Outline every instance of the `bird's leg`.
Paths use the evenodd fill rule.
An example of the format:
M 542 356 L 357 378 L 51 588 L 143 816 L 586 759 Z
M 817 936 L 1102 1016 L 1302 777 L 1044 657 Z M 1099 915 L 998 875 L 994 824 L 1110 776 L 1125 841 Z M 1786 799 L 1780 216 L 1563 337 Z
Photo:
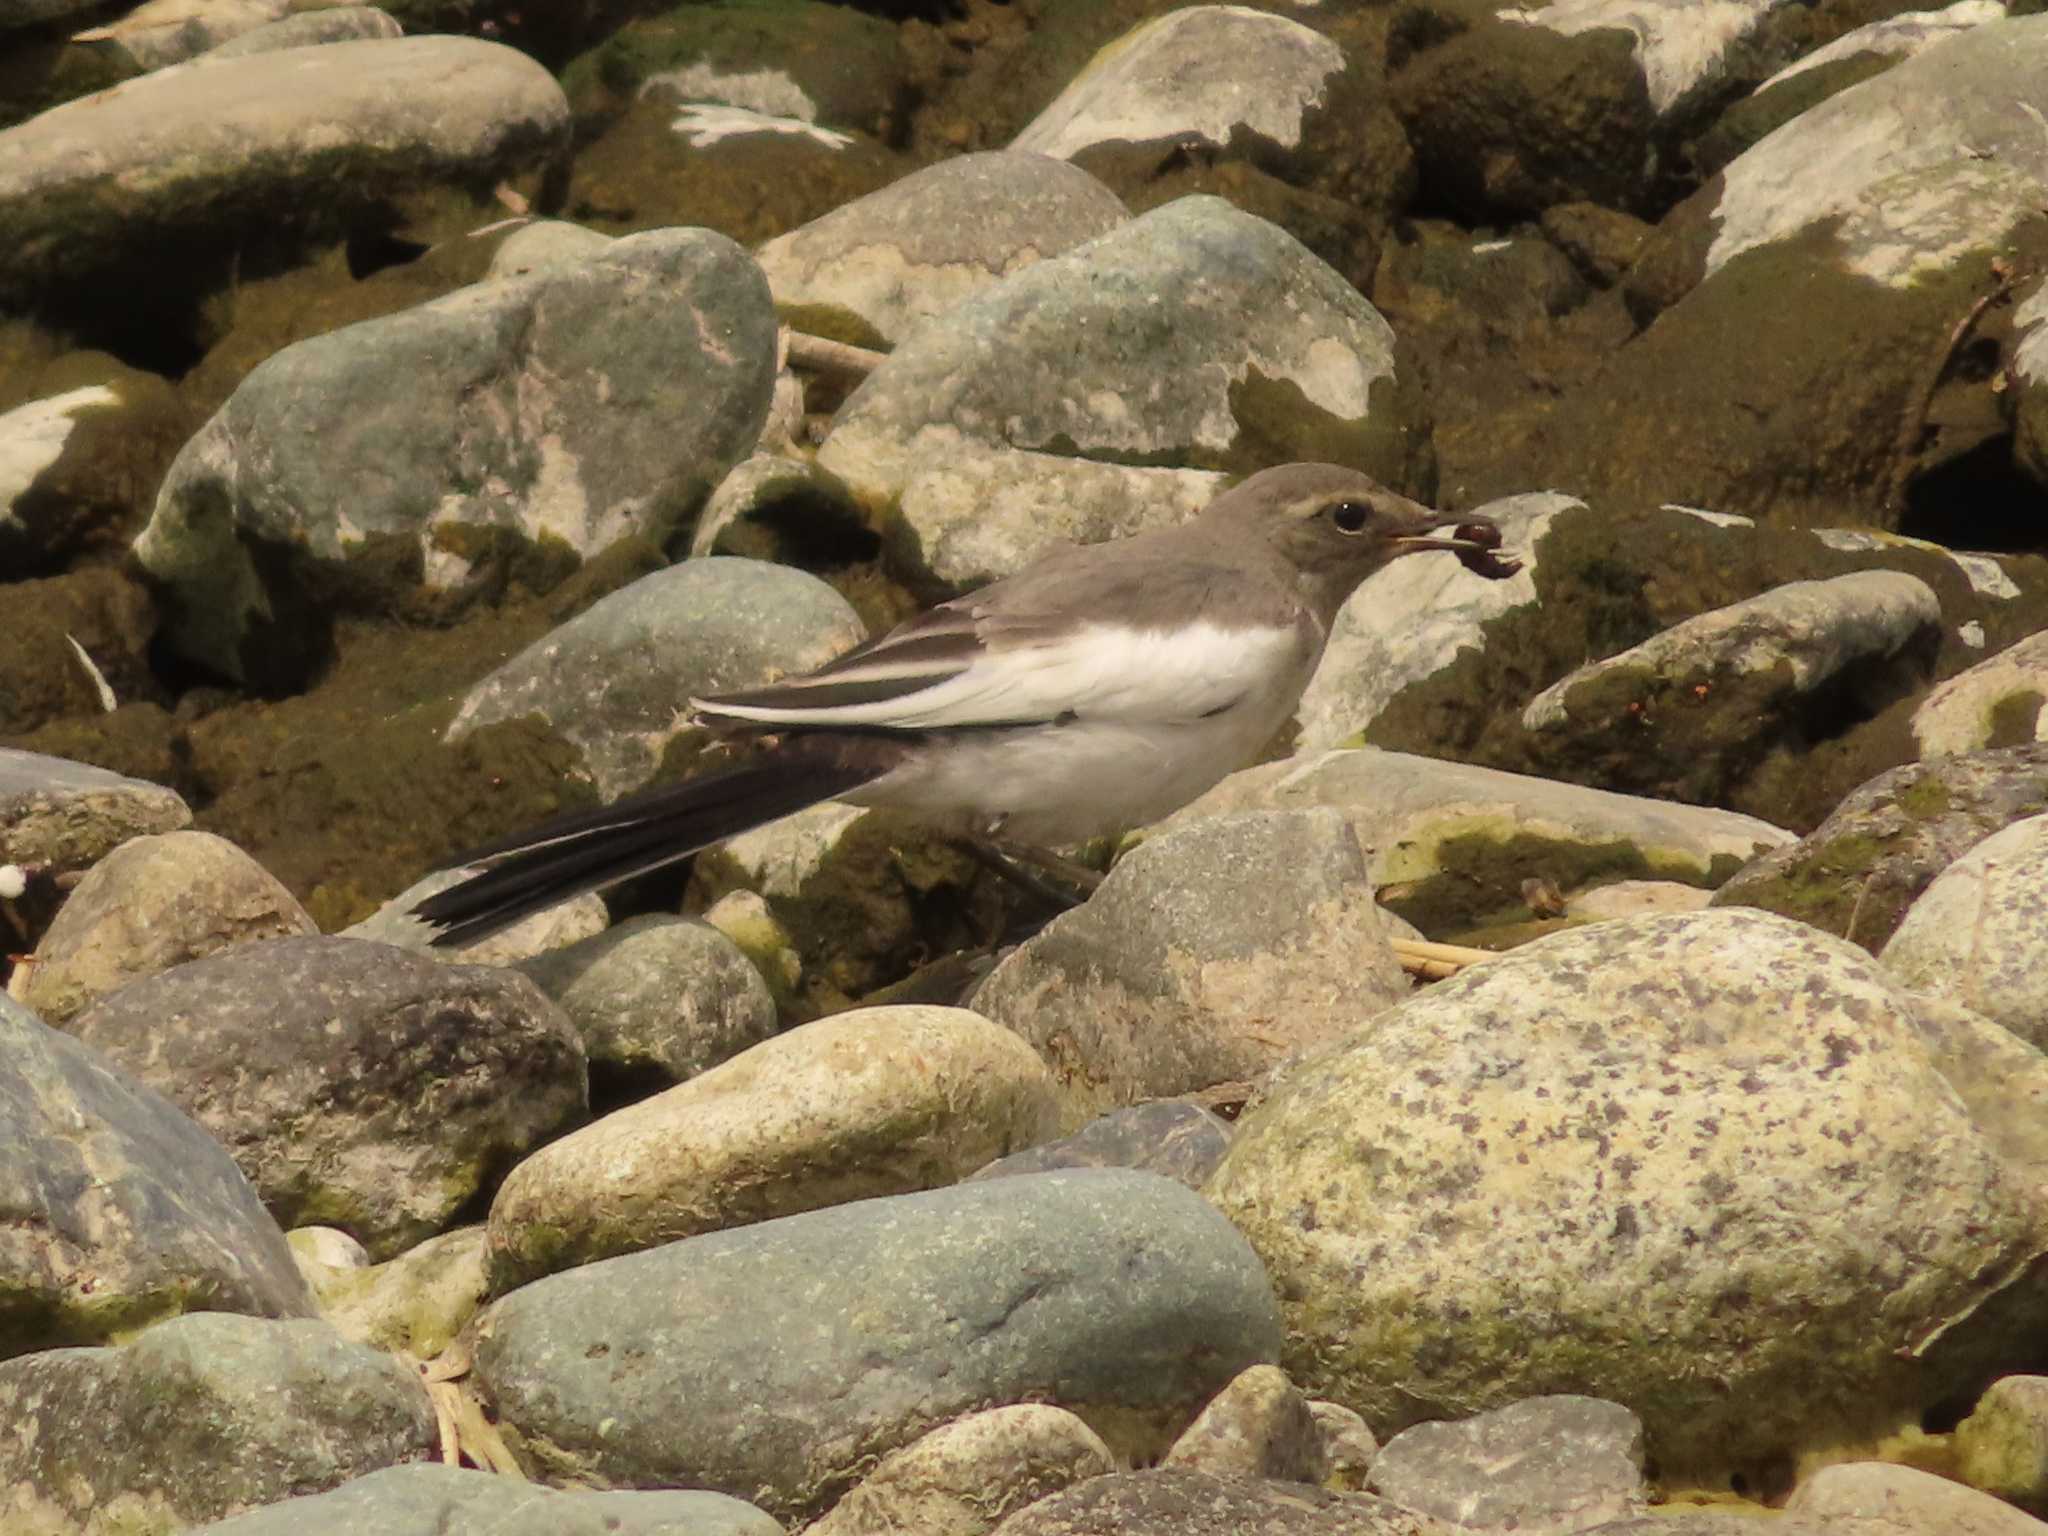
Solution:
M 968 836 L 961 839 L 961 846 L 975 862 L 1038 901 L 1058 911 L 1070 909 L 1085 900 L 1092 887 L 1081 889 L 1061 888 L 1020 861 L 1015 855 L 985 836 Z

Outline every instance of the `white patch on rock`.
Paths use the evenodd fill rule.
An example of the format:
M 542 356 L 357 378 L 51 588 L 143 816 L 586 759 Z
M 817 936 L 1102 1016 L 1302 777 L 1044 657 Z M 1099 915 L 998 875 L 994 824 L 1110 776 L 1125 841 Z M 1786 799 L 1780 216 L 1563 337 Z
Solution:
M 1732 514 L 1674 503 L 1664 503 L 1659 509 L 1693 517 L 1718 527 L 1754 527 L 1754 519 L 1740 514 Z
M 2034 16 L 1956 32 L 1877 78 L 1837 94 L 1768 135 L 1728 166 L 1715 216 L 1720 223 L 1704 264 L 1708 276 L 1742 253 L 1833 219 L 1846 222 L 1840 238 L 1849 269 L 1899 287 L 1958 252 L 1995 248 L 2017 221 L 2035 212 L 2048 174 L 2048 127 L 2032 100 L 2048 89 L 2040 48 L 2048 19 Z
M 1761 19 L 1784 0 L 1557 0 L 1551 5 L 1535 8 L 1511 7 L 1495 13 L 1503 21 L 1539 26 L 1569 36 L 1596 30 L 1622 30 L 1632 33 L 1651 102 L 1657 113 L 1665 113 L 1717 67 L 1730 46 L 1748 34 Z
M 0 416 L 0 523 L 13 521 L 11 508 L 60 457 L 82 410 L 121 404 L 119 393 L 107 385 L 89 385 L 30 402 Z
M 1913 713 L 1911 727 L 1921 759 L 1975 751 L 1991 745 L 1999 711 L 2031 700 L 2034 713 L 2034 739 L 2048 739 L 2048 712 L 2040 704 L 2048 695 L 2048 631 L 2029 636 L 1934 687 Z
M 1914 549 L 1949 559 L 1961 569 L 1973 591 L 1981 595 L 2007 600 L 2020 598 L 2022 591 L 1995 558 L 1987 555 L 1957 552 L 1937 543 L 1897 534 L 1861 529 L 1815 529 L 1813 535 L 1830 548 L 1846 552 L 1861 552 L 1891 549 Z
M 1102 49 L 1065 90 L 1019 134 L 1010 147 L 1066 160 L 1088 147 L 1111 141 L 1142 142 L 1170 138 L 1225 145 L 1239 126 L 1284 147 L 1299 144 L 1305 112 L 1323 102 L 1327 79 L 1347 67 L 1342 49 L 1328 38 L 1292 20 L 1239 6 L 1197 6 L 1169 13 L 1143 25 Z
M 639 97 L 662 96 L 680 103 L 704 104 L 715 103 L 767 116 L 816 123 L 817 105 L 786 72 L 767 69 L 743 72 L 724 72 L 700 61 L 685 68 L 661 72 L 648 77 L 639 88 Z
M 828 148 L 837 149 L 853 143 L 852 135 L 829 129 L 798 119 L 725 106 L 693 104 L 683 107 L 671 125 L 672 131 L 686 137 L 693 148 L 705 148 L 727 138 L 763 132 L 807 136 Z
M 1462 650 L 1482 647 L 1481 625 L 1536 599 L 1534 550 L 1554 516 L 1585 504 L 1562 493 L 1546 492 L 1510 497 L 1476 509 L 1502 523 L 1505 546 L 1523 561 L 1523 569 L 1509 579 L 1491 580 L 1467 572 L 1450 555 L 1413 555 L 1368 578 L 1337 616 L 1322 663 L 1303 694 L 1298 714 L 1301 752 L 1325 749 L 1367 729 L 1401 690 L 1444 669 Z
M 2002 0 L 1959 0 L 1945 9 L 1906 12 L 1858 28 L 1817 49 L 1767 79 L 1757 88 L 1759 93 L 1814 68 L 1865 53 L 1910 55 L 1953 34 L 1988 22 L 2006 19 L 2007 13 Z
M 1958 639 L 1969 648 L 1981 650 L 1986 643 L 1986 635 L 1982 624 L 1975 620 L 1968 620 L 1959 626 L 1957 632 Z

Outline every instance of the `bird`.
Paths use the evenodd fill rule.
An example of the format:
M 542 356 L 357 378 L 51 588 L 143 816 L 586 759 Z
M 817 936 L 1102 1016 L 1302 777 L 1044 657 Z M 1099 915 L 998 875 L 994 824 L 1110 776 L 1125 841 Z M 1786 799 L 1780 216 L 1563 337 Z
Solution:
M 1437 512 L 1346 466 L 1297 462 L 1253 472 L 1187 522 L 1097 544 L 1058 546 L 1014 574 L 935 607 L 804 675 L 689 700 L 695 724 L 756 750 L 750 760 L 552 820 L 464 855 L 468 876 L 413 906 L 439 946 L 463 945 L 557 901 L 656 870 L 715 843 L 824 800 L 911 810 L 938 830 L 1049 850 L 1147 824 L 1185 805 L 1266 748 L 1291 716 L 1320 659 L 1339 609 L 1365 578 L 1400 556 L 1447 549 L 1477 574 L 1498 580 L 1520 567 L 1499 554 L 1499 528 L 1479 514 Z

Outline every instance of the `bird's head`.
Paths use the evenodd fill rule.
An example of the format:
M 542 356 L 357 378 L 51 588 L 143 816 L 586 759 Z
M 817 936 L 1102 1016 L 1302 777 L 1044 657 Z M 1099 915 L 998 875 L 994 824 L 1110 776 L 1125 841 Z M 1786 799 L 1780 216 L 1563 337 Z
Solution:
M 1499 557 L 1500 532 L 1494 521 L 1478 514 L 1439 512 L 1398 494 L 1361 472 L 1335 465 L 1300 463 L 1274 467 L 1256 473 L 1212 503 L 1203 517 L 1246 522 L 1292 567 L 1305 595 L 1326 625 L 1363 579 L 1403 555 L 1435 550 L 1454 552 L 1467 569 L 1494 580 L 1514 574 L 1520 563 Z

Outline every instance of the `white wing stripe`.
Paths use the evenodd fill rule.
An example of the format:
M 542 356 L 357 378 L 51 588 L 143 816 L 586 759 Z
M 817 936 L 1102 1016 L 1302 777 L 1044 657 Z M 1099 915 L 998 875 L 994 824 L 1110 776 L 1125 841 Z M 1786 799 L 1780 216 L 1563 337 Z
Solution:
M 1249 694 L 1285 685 L 1313 660 L 1302 655 L 1302 638 L 1294 628 L 1226 628 L 1204 622 L 1167 630 L 1139 630 L 1111 624 L 1093 623 L 1042 643 L 981 653 L 962 671 L 902 697 L 854 705 L 807 707 L 746 706 L 714 703 L 698 705 L 705 713 L 769 724 L 863 726 L 912 729 L 1049 721 L 1069 713 L 1088 719 L 1154 721 L 1198 719 Z M 842 684 L 864 676 L 885 677 L 889 672 L 860 668 L 830 680 Z

